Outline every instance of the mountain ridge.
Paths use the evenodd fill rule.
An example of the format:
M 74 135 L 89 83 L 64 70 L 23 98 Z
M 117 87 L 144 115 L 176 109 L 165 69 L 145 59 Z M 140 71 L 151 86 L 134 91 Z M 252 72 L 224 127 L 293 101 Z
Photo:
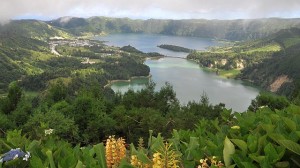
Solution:
M 48 24 L 68 30 L 74 34 L 79 35 L 83 34 L 85 32 L 91 32 L 97 34 L 104 32 L 107 33 L 148 33 L 172 35 L 187 36 L 205 37 L 232 40 L 244 40 L 255 39 L 265 37 L 282 29 L 294 27 L 300 28 L 300 19 L 296 18 L 292 19 L 278 18 L 250 19 L 222 20 L 191 19 L 176 20 L 168 19 L 147 19 L 147 20 L 123 18 L 118 18 L 100 17 L 94 16 L 96 17 L 84 18 L 80 18 L 74 17 L 70 18 L 68 23 L 62 23 L 63 17 L 47 22 Z

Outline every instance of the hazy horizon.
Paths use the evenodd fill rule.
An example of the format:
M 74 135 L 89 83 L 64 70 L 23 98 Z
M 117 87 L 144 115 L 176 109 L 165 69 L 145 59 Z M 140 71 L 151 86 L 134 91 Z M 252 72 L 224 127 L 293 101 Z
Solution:
M 165 0 L 161 1 L 157 0 L 150 1 L 142 0 L 112 0 L 108 1 L 98 0 L 88 0 L 84 1 L 76 0 L 66 0 L 62 1 L 54 0 L 35 1 L 31 0 L 24 0 L 20 1 L 16 0 L 4 0 L 1 5 L 0 9 L 2 12 L 0 15 L 0 22 L 4 22 L 13 19 L 15 20 L 24 19 L 51 20 L 65 16 L 79 17 L 86 18 L 94 16 L 100 16 L 118 18 L 123 18 L 125 17 L 133 19 L 172 19 L 176 20 L 187 19 L 204 19 L 211 20 L 215 19 L 222 20 L 248 19 L 265 18 L 300 18 L 300 2 L 297 0 L 281 0 L 277 1 L 267 0 L 262 1 L 260 0 L 245 1 L 235 0 L 212 0 L 208 1 L 202 0 L 188 0 L 184 1 L 180 0 Z
M 124 17 L 103 16 L 90 16 L 86 17 L 74 16 L 62 16 L 54 18 L 35 17 L 29 17 L 31 18 L 21 16 L 20 17 L 16 17 L 11 19 L 12 20 L 35 20 L 46 21 L 50 21 L 58 19 L 67 18 L 82 18 L 87 19 L 95 17 L 111 18 L 118 19 L 124 19 L 141 20 L 152 20 L 150 19 L 159 20 L 226 20 L 248 20 L 265 19 L 300 19 L 300 15 L 299 17 L 290 17 L 292 18 L 284 17 L 273 17 L 255 18 L 248 18 L 224 19 L 215 19 L 197 18 L 193 18 L 183 19 L 177 18 L 179 19 L 161 18 L 133 18 L 124 16 Z

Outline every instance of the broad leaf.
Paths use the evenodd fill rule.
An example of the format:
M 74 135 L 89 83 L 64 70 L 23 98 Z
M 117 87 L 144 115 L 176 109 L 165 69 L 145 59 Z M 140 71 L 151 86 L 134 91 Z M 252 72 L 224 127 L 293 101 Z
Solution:
M 269 144 L 265 146 L 264 151 L 265 155 L 267 156 L 269 160 L 272 164 L 275 163 L 280 159 L 278 154 L 276 150 L 271 143 L 267 143 Z
M 50 150 L 49 149 L 46 153 L 48 159 L 50 164 L 50 168 L 56 168 L 53 158 L 52 151 Z
M 278 140 L 279 143 L 291 151 L 299 155 L 300 155 L 300 145 L 290 140 Z
M 243 152 L 243 153 L 247 153 L 247 143 L 245 141 L 238 139 L 231 139 L 232 142 L 240 148 Z
M 297 127 L 296 123 L 290 119 L 286 117 L 284 117 L 283 120 L 287 126 L 291 131 L 296 131 Z
M 95 151 L 97 158 L 99 161 L 100 167 L 102 168 L 106 168 L 106 164 L 105 153 L 105 149 L 103 143 L 99 143 L 101 144 L 94 145 L 94 147 L 93 147 Z
M 79 159 L 78 162 L 75 168 L 84 168 L 85 167 L 81 161 Z
M 233 144 L 228 138 L 226 135 L 224 142 L 223 156 L 225 165 L 227 167 L 231 165 L 231 155 L 235 153 L 235 148 Z
M 32 156 L 32 158 L 30 158 L 30 167 L 35 168 L 39 168 L 44 167 L 42 160 L 36 156 Z
M 258 144 L 258 138 L 255 136 L 251 134 L 247 137 L 247 145 L 250 152 L 252 153 L 256 152 Z

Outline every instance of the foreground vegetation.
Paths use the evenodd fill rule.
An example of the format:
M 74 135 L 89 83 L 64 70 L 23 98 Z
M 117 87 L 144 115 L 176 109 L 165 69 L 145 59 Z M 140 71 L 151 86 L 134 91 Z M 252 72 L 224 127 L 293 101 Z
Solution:
M 40 97 L 40 103 L 36 104 L 36 98 L 30 100 L 27 96 L 22 96 L 20 88 L 14 83 L 11 87 L 7 98 L 1 100 L 1 124 L 0 153 L 4 154 L 11 149 L 19 148 L 23 151 L 30 152 L 31 156 L 28 161 L 17 159 L 0 164 L 5 167 L 132 167 L 197 167 L 198 165 L 216 167 L 295 167 L 300 166 L 298 161 L 300 157 L 299 133 L 300 129 L 300 107 L 292 104 L 283 97 L 278 97 L 267 94 L 260 95 L 253 101 L 248 111 L 243 113 L 233 113 L 221 105 L 211 106 L 204 95 L 199 103 L 192 102 L 185 106 L 180 107 L 170 86 L 166 85 L 160 92 L 154 92 L 151 86 L 139 92 L 129 91 L 122 96 L 118 95 L 109 100 L 99 94 L 96 88 L 83 91 L 73 98 L 61 95 L 62 91 L 67 92 L 61 83 L 55 87 L 44 97 Z

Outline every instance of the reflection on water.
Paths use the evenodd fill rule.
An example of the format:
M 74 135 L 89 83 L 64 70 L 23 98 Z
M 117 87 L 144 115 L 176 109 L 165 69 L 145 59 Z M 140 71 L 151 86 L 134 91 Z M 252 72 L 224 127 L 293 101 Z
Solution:
M 198 101 L 203 93 L 207 94 L 211 103 L 216 104 L 221 102 L 226 104 L 226 107 L 231 108 L 235 111 L 245 111 L 250 104 L 251 100 L 255 98 L 259 92 L 256 88 L 246 85 L 241 81 L 221 78 L 210 72 L 203 71 L 198 64 L 188 60 L 176 58 L 165 58 L 157 60 L 146 60 L 145 64 L 149 66 L 152 75 L 151 80 L 156 83 L 156 90 L 159 90 L 167 81 L 171 84 L 176 93 L 177 97 L 183 105 L 190 101 Z M 104 39 L 99 38 L 100 40 L 111 41 L 107 44 L 112 45 L 123 46 L 129 44 L 145 52 L 158 52 L 167 55 L 186 57 L 187 53 L 177 53 L 155 47 L 160 44 L 172 44 L 182 46 L 188 48 L 200 50 L 217 44 L 216 42 L 209 39 L 185 37 L 181 37 L 157 35 L 133 34 L 118 34 L 104 37 Z M 115 83 L 110 87 L 115 91 L 119 91 L 123 93 L 129 89 L 138 90 L 143 89 L 150 80 L 146 78 L 139 79 L 134 79 L 130 82 L 119 82 Z

